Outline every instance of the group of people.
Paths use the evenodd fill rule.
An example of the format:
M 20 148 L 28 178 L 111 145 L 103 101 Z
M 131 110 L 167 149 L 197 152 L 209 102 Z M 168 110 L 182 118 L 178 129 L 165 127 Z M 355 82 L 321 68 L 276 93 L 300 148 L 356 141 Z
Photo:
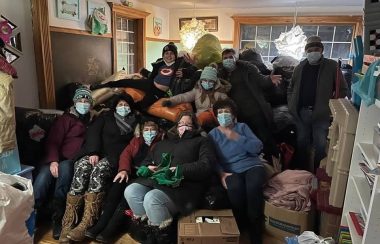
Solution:
M 129 225 L 143 231 L 141 236 L 136 236 L 144 243 L 175 243 L 175 227 L 172 223 L 178 216 L 189 214 L 199 207 L 213 175 L 219 177 L 221 185 L 225 188 L 240 230 L 249 230 L 251 243 L 262 243 L 263 217 L 263 188 L 266 176 L 260 156 L 263 152 L 268 161 L 280 159 L 280 154 L 272 134 L 272 117 L 270 105 L 266 102 L 264 92 L 281 83 L 281 75 L 263 75 L 255 65 L 239 60 L 234 49 L 223 49 L 221 63 L 211 64 L 203 69 L 193 89 L 183 92 L 174 92 L 173 81 L 194 76 L 197 70 L 190 60 L 179 59 L 176 45 L 170 43 L 163 48 L 162 58 L 153 64 L 153 72 L 142 72 L 146 78 L 138 80 L 125 79 L 91 87 L 95 89 L 103 87 L 130 87 L 143 90 L 146 94 L 141 102 L 135 103 L 129 95 L 125 94 L 114 97 L 109 111 L 94 119 L 88 114 L 93 104 L 90 89 L 78 88 L 73 99 L 74 105 L 55 121 L 47 140 L 47 155 L 34 183 L 36 209 L 41 208 L 54 184 L 53 236 L 61 242 L 82 241 L 86 236 L 105 243 L 109 242 L 118 230 L 122 230 L 128 219 Z M 296 68 L 288 93 L 289 108 L 296 122 L 299 146 L 302 150 L 312 143 L 316 147 L 315 160 L 320 160 L 323 156 L 329 120 L 328 101 L 340 88 L 340 96 L 344 98 L 347 87 L 342 79 L 339 88 L 334 84 L 339 74 L 336 62 L 323 57 L 323 45 L 319 37 L 313 36 L 308 39 L 305 49 L 307 58 Z M 196 112 L 182 112 L 173 128 L 166 132 L 153 121 L 144 119 L 137 110 L 143 111 L 160 98 L 164 98 L 162 106 L 171 106 L 185 102 L 194 102 Z M 124 209 L 130 209 L 127 213 L 129 220 L 125 215 Z

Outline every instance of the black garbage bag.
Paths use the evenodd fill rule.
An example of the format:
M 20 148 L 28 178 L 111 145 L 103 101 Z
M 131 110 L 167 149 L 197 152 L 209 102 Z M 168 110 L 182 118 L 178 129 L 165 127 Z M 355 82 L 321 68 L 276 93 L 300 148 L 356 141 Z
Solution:
M 223 187 L 220 181 L 220 177 L 215 174 L 212 178 L 210 182 L 209 187 L 206 192 L 202 203 L 202 209 L 208 209 L 212 210 L 223 209 L 227 209 L 231 208 L 231 205 L 228 197 L 227 192 Z

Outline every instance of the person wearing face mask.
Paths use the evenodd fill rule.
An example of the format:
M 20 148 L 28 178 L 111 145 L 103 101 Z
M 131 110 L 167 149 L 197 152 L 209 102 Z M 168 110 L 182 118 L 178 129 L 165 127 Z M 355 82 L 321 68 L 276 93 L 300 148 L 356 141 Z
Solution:
M 196 67 L 185 61 L 183 57 L 178 58 L 178 51 L 174 43 L 171 42 L 165 46 L 162 51 L 162 58 L 157 60 L 155 63 L 152 63 L 153 69 L 152 73 L 145 69 L 142 69 L 141 73 L 145 79 L 124 79 L 116 81 L 112 81 L 104 84 L 92 85 L 91 90 L 107 87 L 125 87 L 134 88 L 143 91 L 145 94 L 144 98 L 138 103 L 140 110 L 146 110 L 156 101 L 161 98 L 173 95 L 171 91 L 174 90 L 174 80 L 177 78 L 192 78 L 196 70 Z
M 151 121 L 147 121 L 141 127 L 141 131 L 134 136 L 128 145 L 121 154 L 119 159 L 118 172 L 113 181 L 108 193 L 103 210 L 98 222 L 94 226 L 87 230 L 85 235 L 90 238 L 102 243 L 111 243 L 113 238 L 122 230 L 126 230 L 128 226 L 128 220 L 124 213 L 128 206 L 124 197 L 123 196 L 123 192 L 130 181 L 136 178 L 136 172 L 141 163 L 150 151 L 152 151 L 157 142 L 162 140 L 163 136 L 157 124 Z
M 262 75 L 256 66 L 246 61 L 237 60 L 235 50 L 233 49 L 225 49 L 222 53 L 222 63 L 219 65 L 218 76 L 230 82 L 232 87 L 228 95 L 238 106 L 237 120 L 246 123 L 264 144 L 264 150 L 265 157 L 268 161 L 279 160 L 279 151 L 276 145 L 272 132 L 273 122 L 273 118 L 271 106 L 266 100 L 264 91 L 280 84 L 281 80 L 281 75 Z
M 74 173 L 69 192 L 67 193 L 66 209 L 62 223 L 62 231 L 59 240 L 60 242 L 81 241 L 85 238 L 85 231 L 90 227 L 94 225 L 99 216 L 101 204 L 105 195 L 105 189 L 111 178 L 117 172 L 119 157 L 124 148 L 128 145 L 133 136 L 134 128 L 138 122 L 138 118 L 132 109 L 134 105 L 133 100 L 129 95 L 122 94 L 113 98 L 110 112 L 100 115 L 89 127 L 86 134 L 85 142 L 80 152 L 76 155 L 74 167 Z M 84 211 L 82 219 L 75 219 L 84 202 Z
M 53 225 L 53 238 L 58 240 L 61 230 L 61 223 L 65 210 L 66 196 L 69 190 L 73 175 L 74 159 L 76 155 L 80 150 L 85 138 L 86 128 L 90 121 L 90 117 L 89 110 L 93 102 L 91 95 L 91 91 L 86 88 L 78 88 L 75 92 L 73 99 L 74 105 L 61 116 L 56 119 L 53 124 L 48 135 L 45 146 L 46 150 L 46 154 L 42 162 L 44 162 L 38 169 L 38 173 L 33 185 L 35 204 L 38 213 L 42 209 L 45 203 L 49 198 L 50 189 L 54 186 L 52 223 Z
M 296 160 L 297 168 L 304 169 L 314 173 L 319 166 L 320 160 L 326 156 L 325 150 L 328 131 L 330 124 L 330 116 L 329 101 L 337 91 L 339 93 L 339 97 L 344 98 L 347 94 L 347 84 L 340 69 L 338 71 L 338 64 L 336 61 L 329 59 L 323 57 L 323 45 L 319 36 L 312 36 L 307 39 L 307 43 L 305 47 L 306 57 L 294 70 L 288 90 L 288 104 L 289 110 L 295 120 L 297 128 L 297 141 Z M 309 152 L 310 146 L 315 150 L 314 160 L 310 160 Z M 335 90 L 337 78 L 340 82 L 339 91 Z
M 198 127 L 195 115 L 188 112 L 183 112 L 179 117 L 176 126 L 168 132 L 168 139 L 158 142 L 141 164 L 142 165 L 139 169 L 145 165 L 151 174 L 159 170 L 163 155 L 169 154 L 171 158 L 169 169 L 174 175 L 181 176 L 181 181 L 174 185 L 168 184 L 159 184 L 159 182 L 151 177 L 140 176 L 130 185 L 126 189 L 124 195 L 132 211 L 132 220 L 137 226 L 142 226 L 146 234 L 146 240 L 140 240 L 144 243 L 154 243 L 167 244 L 176 242 L 176 237 L 175 233 L 176 225 L 172 224 L 174 219 L 179 215 L 185 215 L 190 213 L 200 205 L 205 190 L 205 186 L 212 173 L 212 166 L 215 162 L 215 155 L 212 146 L 207 137 L 200 136 L 200 131 Z
M 212 107 L 214 103 L 218 100 L 227 98 L 226 94 L 230 89 L 231 87 L 229 83 L 225 81 L 223 86 L 220 80 L 217 76 L 217 69 L 213 66 L 208 66 L 203 69 L 200 78 L 197 84 L 194 89 L 188 92 L 174 96 L 168 99 L 163 101 L 162 106 L 171 106 L 176 105 L 182 103 L 190 102 L 195 102 L 196 114 L 198 119 L 198 123 L 204 128 L 214 128 L 217 124 L 215 117 L 212 111 Z
M 248 227 L 250 238 L 252 244 L 258 244 L 262 243 L 262 236 L 264 220 L 263 215 L 263 208 L 264 204 L 263 195 L 263 187 L 266 177 L 266 173 L 259 157 L 263 144 L 245 123 L 236 123 L 237 105 L 230 99 L 216 101 L 214 105 L 214 112 L 219 122 L 220 126 L 210 131 L 209 136 L 215 145 L 218 160 L 217 169 L 219 173 L 223 187 L 227 190 L 228 196 L 231 203 L 233 212 L 239 228 L 241 232 Z

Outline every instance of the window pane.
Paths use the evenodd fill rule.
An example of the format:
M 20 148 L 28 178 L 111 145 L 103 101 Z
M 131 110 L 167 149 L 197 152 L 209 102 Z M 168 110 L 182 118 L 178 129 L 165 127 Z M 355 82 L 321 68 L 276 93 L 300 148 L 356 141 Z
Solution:
M 133 33 L 129 33 L 129 37 L 128 41 L 130 42 L 134 42 L 134 41 L 135 37 L 134 39 L 135 34 Z
M 322 41 L 331 41 L 329 42 L 333 41 L 334 27 L 335 26 L 320 26 L 319 29 L 318 34 L 321 38 Z
M 119 30 L 121 29 L 121 22 L 123 20 L 119 17 L 118 16 L 116 22 L 117 28 L 116 26 L 117 30 Z
M 353 29 L 352 26 L 336 26 L 335 36 L 334 41 L 339 42 L 351 42 L 352 38 Z
M 268 40 L 269 42 L 270 38 L 271 26 L 258 26 L 257 29 L 257 38 L 255 39 L 260 40 Z
M 323 53 L 324 57 L 328 58 L 332 57 L 329 55 L 331 54 L 331 50 L 332 44 L 330 43 L 323 43 L 324 47 L 324 49 Z
M 253 40 L 255 39 L 256 31 L 256 26 L 250 25 L 241 25 L 241 40 Z
M 135 21 L 133 20 L 128 20 L 128 31 L 134 31 L 134 25 Z
M 287 25 L 286 27 L 286 31 L 290 31 L 292 29 L 293 25 Z
M 315 26 L 309 25 L 306 25 L 302 26 L 302 29 L 305 35 L 308 37 L 312 36 L 317 34 L 317 27 L 319 26 L 313 25 Z
M 281 33 L 285 32 L 286 26 L 272 26 L 272 31 L 271 40 L 273 41 L 279 37 Z
M 123 45 L 122 53 L 123 51 L 123 53 L 127 53 L 128 51 L 128 44 L 126 43 L 121 44 Z
M 127 19 L 122 19 L 122 28 L 121 29 L 126 31 L 127 29 Z
M 131 44 L 129 46 L 129 53 L 134 53 L 134 46 L 135 45 Z
M 258 53 L 259 53 L 263 56 L 268 56 L 269 48 L 269 42 L 265 41 L 257 41 L 256 49 Z
M 117 53 L 121 53 L 122 51 L 122 47 L 121 43 L 117 43 Z
M 255 47 L 255 42 L 253 41 L 242 41 L 241 44 L 240 49 L 253 48 Z
M 276 56 L 278 55 L 278 51 L 276 47 L 275 46 L 274 42 L 271 42 L 270 45 L 270 51 L 269 55 L 272 56 Z
M 349 58 L 350 48 L 351 44 L 349 43 L 334 43 L 333 45 L 332 58 L 342 58 L 346 59 Z

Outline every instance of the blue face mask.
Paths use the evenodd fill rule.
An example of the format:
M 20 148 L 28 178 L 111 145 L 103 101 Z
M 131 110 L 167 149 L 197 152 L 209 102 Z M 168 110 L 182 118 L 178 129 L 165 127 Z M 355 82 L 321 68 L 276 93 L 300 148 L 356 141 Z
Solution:
M 116 107 L 116 113 L 123 117 L 127 116 L 131 111 L 130 107 L 128 106 L 120 106 Z
M 75 104 L 75 108 L 78 113 L 82 115 L 84 115 L 88 113 L 90 108 L 90 104 L 86 102 L 78 102 Z
M 227 69 L 229 71 L 231 71 L 235 69 L 236 65 L 236 63 L 234 59 L 232 58 L 226 58 L 228 59 L 224 59 L 223 62 L 223 67 Z
M 230 113 L 220 113 L 217 115 L 217 119 L 220 125 L 220 126 L 225 127 L 226 127 L 232 124 L 233 122 L 232 118 L 232 114 Z
M 149 131 L 143 131 L 143 136 L 145 143 L 149 146 L 150 146 L 157 134 L 157 131 L 153 130 Z
M 201 81 L 201 87 L 202 85 L 203 89 L 208 90 L 212 89 L 214 86 L 214 82 L 206 81 Z
M 320 52 L 310 52 L 306 54 L 307 60 L 308 60 L 310 64 L 317 64 L 320 59 L 321 59 L 322 55 Z

